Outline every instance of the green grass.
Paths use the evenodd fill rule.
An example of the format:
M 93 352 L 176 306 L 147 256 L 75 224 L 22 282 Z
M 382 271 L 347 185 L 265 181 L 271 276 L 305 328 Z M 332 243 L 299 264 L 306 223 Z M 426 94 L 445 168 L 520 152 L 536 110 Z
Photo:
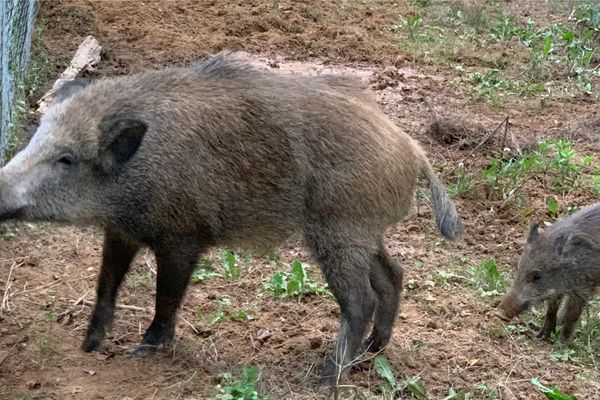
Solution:
M 412 1 L 413 12 L 402 17 L 388 28 L 397 35 L 404 49 L 426 64 L 455 68 L 461 75 L 454 83 L 467 89 L 475 99 L 487 101 L 499 106 L 508 100 L 539 96 L 542 107 L 555 94 L 565 92 L 577 92 L 596 96 L 600 94 L 593 85 L 600 75 L 598 60 L 600 4 L 580 3 L 570 10 L 561 12 L 562 21 L 544 27 L 530 18 L 524 22 L 502 10 L 497 2 L 487 2 L 481 5 L 473 5 L 467 2 Z M 507 53 L 512 62 L 506 63 Z
M 492 298 L 500 296 L 505 293 L 509 285 L 506 275 L 497 265 L 494 259 L 484 259 L 478 264 L 473 265 L 468 268 L 458 267 L 454 270 L 437 270 L 434 276 L 434 283 L 443 284 L 448 284 L 455 283 L 475 291 L 482 297 L 487 298 Z
M 567 139 L 550 139 L 539 142 L 537 148 L 527 151 L 520 155 L 510 155 L 504 151 L 501 155 L 489 158 L 487 166 L 482 169 L 477 165 L 478 172 L 468 169 L 463 165 L 459 166 L 448 179 L 448 186 L 450 194 L 454 196 L 463 196 L 474 190 L 484 193 L 486 200 L 507 202 L 514 201 L 523 207 L 527 206 L 527 196 L 533 184 L 541 185 L 544 190 L 554 195 L 563 196 L 574 191 L 583 191 L 600 197 L 600 168 L 597 164 L 596 156 L 578 154 Z M 547 198 L 547 207 L 549 215 L 553 218 L 558 218 L 561 210 L 559 202 L 555 197 L 551 196 Z M 562 210 L 569 214 L 576 210 L 573 206 L 563 206 Z

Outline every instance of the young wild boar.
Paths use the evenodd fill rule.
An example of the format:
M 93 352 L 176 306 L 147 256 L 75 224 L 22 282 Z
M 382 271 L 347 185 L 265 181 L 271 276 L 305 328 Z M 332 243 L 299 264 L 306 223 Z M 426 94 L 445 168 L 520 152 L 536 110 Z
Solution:
M 572 339 L 575 328 L 583 309 L 594 293 L 595 289 L 600 283 L 600 202 L 557 222 L 542 232 L 536 224 L 531 227 L 523 253 L 519 259 L 517 273 L 511 288 L 498 306 L 496 313 L 499 317 L 507 321 L 529 308 L 533 303 L 547 300 L 547 310 L 544 324 L 539 333 L 539 338 L 548 339 L 556 328 L 558 310 L 564 298 L 563 328 L 560 337 L 564 343 L 569 343 Z
M 70 86 L 71 93 L 49 107 L 29 145 L 0 170 L 0 217 L 101 225 L 106 233 L 97 290 L 97 300 L 82 349 L 90 352 L 98 347 L 113 319 L 117 290 L 140 246 L 148 246 L 155 252 L 158 266 L 155 316 L 135 354 L 142 357 L 161 344 L 169 343 L 174 335 L 176 313 L 199 255 L 210 246 L 256 246 L 279 243 L 293 233 L 300 231 L 341 307 L 341 327 L 333 353 L 325 365 L 321 385 L 332 386 L 360 348 L 376 351 L 388 344 L 398 307 L 403 271 L 383 248 L 383 232 L 408 212 L 419 173 L 429 177 L 436 223 L 443 236 L 453 239 L 464 231 L 461 219 L 418 144 L 394 125 L 354 80 L 346 78 L 285 76 L 254 70 L 231 54 L 221 53 L 189 69 L 176 68 Z M 371 317 L 375 317 L 372 333 L 360 347 Z

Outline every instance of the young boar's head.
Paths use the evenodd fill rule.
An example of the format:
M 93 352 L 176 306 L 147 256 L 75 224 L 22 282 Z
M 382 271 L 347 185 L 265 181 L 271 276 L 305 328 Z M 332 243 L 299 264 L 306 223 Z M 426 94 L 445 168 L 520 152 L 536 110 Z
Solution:
M 529 308 L 533 304 L 555 296 L 571 293 L 589 285 L 585 268 L 593 247 L 593 242 L 584 234 L 570 232 L 566 229 L 549 229 L 549 232 L 540 232 L 537 224 L 531 226 L 523 252 L 519 260 L 515 277 L 511 287 L 498 306 L 495 314 L 502 319 L 508 321 Z
M 28 145 L 0 170 L 0 221 L 11 219 L 56 221 L 82 223 L 97 221 L 107 207 L 106 188 L 118 179 L 126 164 L 135 154 L 143 139 L 147 126 L 140 120 L 115 113 L 98 118 L 99 109 L 87 105 L 94 105 L 94 93 L 85 88 L 83 83 L 67 87 L 68 93 L 57 93 L 57 100 L 52 103 L 43 117 L 37 130 Z

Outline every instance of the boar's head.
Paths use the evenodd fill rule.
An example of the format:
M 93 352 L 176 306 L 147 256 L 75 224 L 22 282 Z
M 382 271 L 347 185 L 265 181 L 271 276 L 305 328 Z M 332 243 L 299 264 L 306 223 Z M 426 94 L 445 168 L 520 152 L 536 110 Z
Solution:
M 42 118 L 39 126 L 28 145 L 7 163 L 0 171 L 0 221 L 9 219 L 38 220 L 79 223 L 98 222 L 109 205 L 108 187 L 113 185 L 141 144 L 147 128 L 146 124 L 129 113 L 120 112 L 104 113 L 105 109 L 99 104 L 95 109 L 94 104 L 103 103 L 98 99 L 94 100 L 95 93 L 85 88 L 86 84 L 79 83 L 67 87 L 63 93 L 57 93 L 57 100 L 52 103 Z
M 510 320 L 537 302 L 543 301 L 555 296 L 578 292 L 590 284 L 589 280 L 588 260 L 592 255 L 593 241 L 583 233 L 579 233 L 570 228 L 560 224 L 556 227 L 550 227 L 547 232 L 541 232 L 536 224 L 531 226 L 523 252 L 518 262 L 516 274 L 511 287 L 498 306 L 496 313 L 499 317 L 505 320 Z

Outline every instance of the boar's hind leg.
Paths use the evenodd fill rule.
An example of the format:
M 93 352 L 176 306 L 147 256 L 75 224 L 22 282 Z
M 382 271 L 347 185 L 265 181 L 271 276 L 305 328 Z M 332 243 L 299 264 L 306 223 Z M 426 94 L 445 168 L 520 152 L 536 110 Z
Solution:
M 394 323 L 397 315 L 402 287 L 403 277 L 403 270 L 389 255 L 381 242 L 378 253 L 373 258 L 370 273 L 370 283 L 372 287 L 376 292 L 378 301 L 374 319 L 373 331 L 364 343 L 363 347 L 365 351 L 377 352 L 387 345 L 391 336 Z
M 587 304 L 587 300 L 581 297 L 573 295 L 569 295 L 566 300 L 565 309 L 563 317 L 563 326 L 560 338 L 563 343 L 567 344 L 571 342 L 575 329 L 577 323 L 581 315 L 586 304 Z
M 551 298 L 547 300 L 547 309 L 544 324 L 537 336 L 543 340 L 549 340 L 552 334 L 555 330 L 557 321 L 557 315 L 562 299 L 562 294 Z
M 115 302 L 118 289 L 123 279 L 129 268 L 130 264 L 139 248 L 139 245 L 117 232 L 106 228 L 104 243 L 102 264 L 97 286 L 97 298 L 88 328 L 87 335 L 82 347 L 84 351 L 88 352 L 96 349 L 104 337 L 106 330 L 110 328 L 114 315 Z
M 341 327 L 332 353 L 325 363 L 319 386 L 319 390 L 325 390 L 336 385 L 342 377 L 344 371 L 354 359 L 372 316 L 376 302 L 376 296 L 369 283 L 369 266 L 371 262 L 371 250 L 360 246 L 353 246 L 350 242 L 353 236 L 347 233 L 340 238 L 336 229 L 322 225 L 308 227 L 305 232 L 306 241 L 316 259 L 319 263 L 329 286 L 340 306 L 341 312 Z
M 197 261 L 202 248 L 197 243 L 184 239 L 176 238 L 155 247 L 155 251 L 157 262 L 157 281 L 155 315 L 153 321 L 146 331 L 141 344 L 133 353 L 136 357 L 144 357 L 153 353 L 156 348 L 162 344 L 169 345 L 173 338 L 175 330 L 176 314 Z

